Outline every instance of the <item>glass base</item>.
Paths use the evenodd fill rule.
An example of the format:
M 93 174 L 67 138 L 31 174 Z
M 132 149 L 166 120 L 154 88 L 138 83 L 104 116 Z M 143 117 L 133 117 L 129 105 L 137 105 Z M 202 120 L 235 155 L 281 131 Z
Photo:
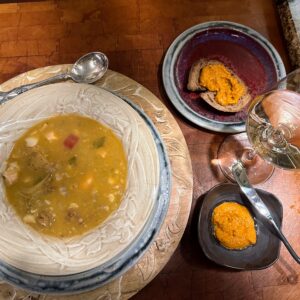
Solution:
M 264 160 L 252 150 L 251 145 L 248 140 L 247 133 L 242 133 L 238 134 L 234 134 L 226 137 L 219 147 L 217 157 L 218 164 L 224 176 L 233 182 L 236 182 L 232 174 L 231 169 L 232 165 L 238 160 L 241 160 L 246 170 L 247 175 L 250 183 L 255 184 L 262 183 L 269 179 L 272 174 L 274 170 L 273 166 Z

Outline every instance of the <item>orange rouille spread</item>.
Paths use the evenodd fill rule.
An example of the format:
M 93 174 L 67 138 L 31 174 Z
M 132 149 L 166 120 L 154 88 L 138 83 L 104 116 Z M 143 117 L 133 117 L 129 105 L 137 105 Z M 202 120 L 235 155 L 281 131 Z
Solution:
M 216 92 L 215 100 L 222 106 L 233 105 L 237 104 L 240 98 L 246 94 L 246 89 L 245 85 L 232 74 L 222 63 L 218 64 L 208 65 L 202 68 L 200 75 L 199 80 L 200 85 L 212 92 Z
M 214 227 L 214 233 L 219 242 L 225 247 L 229 249 L 238 250 L 243 249 L 256 243 L 256 233 L 253 219 L 250 213 L 246 207 L 235 202 L 224 202 L 216 207 L 213 212 L 212 218 L 212 222 Z

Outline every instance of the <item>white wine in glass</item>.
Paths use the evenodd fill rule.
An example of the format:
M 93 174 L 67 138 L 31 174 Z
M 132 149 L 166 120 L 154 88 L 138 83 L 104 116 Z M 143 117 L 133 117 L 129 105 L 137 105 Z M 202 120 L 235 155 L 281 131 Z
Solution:
M 218 162 L 221 169 L 225 176 L 234 181 L 231 172 L 231 167 L 237 160 L 241 160 L 245 167 L 250 181 L 253 184 L 264 182 L 273 174 L 274 165 L 284 169 L 300 169 L 300 69 L 297 69 L 278 82 L 276 86 L 271 90 L 262 95 L 256 97 L 250 105 L 246 122 L 246 128 L 247 134 L 244 133 L 228 136 L 220 146 L 218 153 Z
M 287 90 L 276 90 L 258 98 L 251 106 L 246 125 L 248 137 L 255 152 L 267 161 L 281 168 L 288 169 L 300 169 L 300 94 L 296 92 Z

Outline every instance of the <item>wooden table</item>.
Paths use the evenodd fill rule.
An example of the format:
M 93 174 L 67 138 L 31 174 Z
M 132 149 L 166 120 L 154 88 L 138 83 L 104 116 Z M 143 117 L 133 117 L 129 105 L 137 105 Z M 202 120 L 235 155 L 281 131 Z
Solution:
M 224 136 L 201 129 L 188 122 L 175 111 L 165 94 L 161 79 L 161 66 L 165 51 L 176 36 L 187 28 L 198 23 L 214 20 L 225 20 L 242 23 L 255 29 L 271 41 L 281 55 L 287 70 L 290 70 L 279 20 L 273 0 L 201 0 L 197 1 L 181 0 L 168 1 L 164 0 L 66 0 L 62 1 L 14 1 L 0 5 L 0 81 L 2 82 L 22 72 L 47 65 L 70 63 L 85 52 L 100 50 L 106 53 L 110 60 L 110 68 L 126 75 L 139 82 L 149 89 L 163 101 L 176 118 L 186 139 L 192 160 L 194 176 L 194 189 L 193 206 L 188 225 L 180 245 L 162 272 L 132 299 L 265 299 L 300 299 L 300 267 L 294 263 L 286 250 L 282 247 L 280 259 L 276 264 L 266 270 L 247 272 L 238 272 L 216 266 L 205 258 L 197 242 L 195 221 L 197 217 L 197 210 L 202 197 L 212 186 L 225 180 L 213 172 L 210 162 Z M 273 193 L 282 200 L 284 208 L 283 230 L 297 251 L 300 252 L 299 234 L 300 230 L 300 173 L 276 170 L 271 179 L 261 187 Z

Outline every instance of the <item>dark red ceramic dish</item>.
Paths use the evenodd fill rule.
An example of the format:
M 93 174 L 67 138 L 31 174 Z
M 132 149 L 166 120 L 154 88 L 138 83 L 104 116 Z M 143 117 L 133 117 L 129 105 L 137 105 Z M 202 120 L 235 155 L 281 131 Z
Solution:
M 174 66 L 174 74 L 175 84 L 179 94 L 183 101 L 195 112 L 203 118 L 224 123 L 235 123 L 244 122 L 246 118 L 247 107 L 241 111 L 236 113 L 228 113 L 219 111 L 211 107 L 204 101 L 200 98 L 198 94 L 187 90 L 188 75 L 192 64 L 200 58 L 213 59 L 219 60 L 232 70 L 244 81 L 248 88 L 252 97 L 262 93 L 276 83 L 278 79 L 276 68 L 272 59 L 264 47 L 252 37 L 240 31 L 229 28 L 215 27 L 216 28 L 206 29 L 198 32 L 189 39 L 182 48 L 178 56 Z

